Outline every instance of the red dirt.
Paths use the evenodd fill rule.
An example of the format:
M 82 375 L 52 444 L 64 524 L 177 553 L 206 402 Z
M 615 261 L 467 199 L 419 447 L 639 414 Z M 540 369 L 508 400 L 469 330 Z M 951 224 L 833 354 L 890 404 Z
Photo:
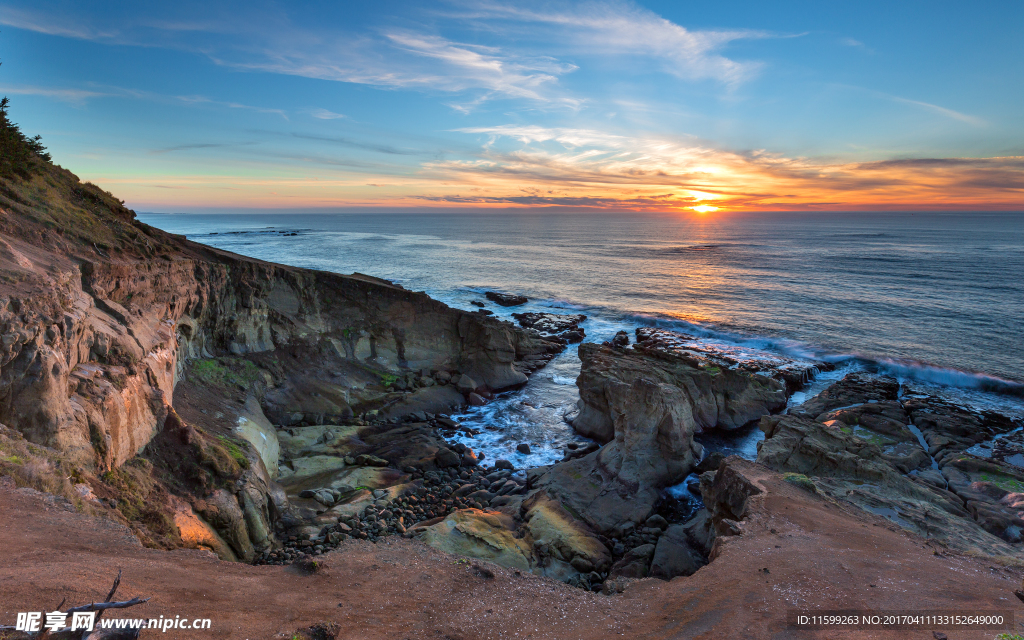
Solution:
M 51 610 L 67 596 L 69 607 L 103 599 L 119 567 L 124 572 L 118 597 L 152 596 L 152 601 L 116 616 L 212 618 L 210 631 L 143 631 L 142 638 L 292 638 L 295 631 L 321 621 L 341 624 L 340 638 L 365 639 L 616 638 L 933 638 L 932 631 L 794 631 L 784 626 L 788 607 L 816 609 L 1013 610 L 1024 623 L 1024 606 L 1014 595 L 1024 571 L 953 553 L 907 534 L 884 520 L 826 501 L 780 480 L 779 476 L 750 463 L 743 471 L 766 491 L 755 499 L 742 535 L 729 539 L 719 557 L 693 576 L 665 582 L 652 579 L 635 582 L 622 594 L 610 597 L 586 592 L 555 582 L 487 564 L 494 578 L 481 577 L 469 561 L 435 551 L 416 541 L 394 539 L 388 545 L 349 540 L 340 551 L 322 556 L 326 569 L 308 576 L 295 567 L 255 566 L 223 562 L 202 551 L 164 551 L 142 548 L 125 528 L 103 519 L 74 513 L 53 498 L 0 482 L 0 624 L 13 624 L 17 612 Z M 998 631 L 945 631 L 951 639 L 994 638 Z

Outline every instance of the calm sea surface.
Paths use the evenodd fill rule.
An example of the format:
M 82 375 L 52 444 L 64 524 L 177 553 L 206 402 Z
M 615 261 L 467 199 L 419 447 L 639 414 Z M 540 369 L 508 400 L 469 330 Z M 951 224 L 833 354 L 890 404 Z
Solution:
M 586 313 L 588 340 L 606 340 L 618 330 L 654 324 L 721 341 L 837 361 L 842 372 L 863 369 L 891 374 L 972 403 L 1021 415 L 1024 372 L 1024 214 L 773 214 L 683 217 L 644 215 L 558 215 L 525 213 L 514 215 L 414 214 L 272 215 L 139 215 L 144 222 L 207 245 L 270 261 L 342 273 L 360 272 L 385 278 L 467 310 L 489 288 L 531 297 L 527 309 Z M 476 418 L 492 427 L 494 453 L 508 452 L 518 439 L 532 441 L 555 457 L 559 445 L 576 437 L 561 422 L 561 415 L 575 400 L 576 354 L 572 349 L 537 376 L 526 389 L 476 412 Z M 506 318 L 513 310 L 487 305 Z

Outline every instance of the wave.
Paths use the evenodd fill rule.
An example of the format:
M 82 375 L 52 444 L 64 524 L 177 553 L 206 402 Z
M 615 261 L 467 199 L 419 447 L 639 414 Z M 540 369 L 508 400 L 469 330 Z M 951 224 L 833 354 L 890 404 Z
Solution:
M 834 353 L 792 340 L 767 336 L 745 334 L 721 329 L 699 323 L 673 318 L 666 318 L 648 314 L 625 314 L 640 324 L 685 333 L 695 337 L 726 342 L 734 345 L 772 352 L 798 359 L 827 362 L 838 366 L 851 365 L 868 372 L 937 386 L 979 390 L 998 394 L 1024 398 L 1024 384 L 986 374 L 938 366 L 914 360 L 882 357 L 872 357 L 854 353 Z
M 942 367 L 912 360 L 881 358 L 876 359 L 857 355 L 833 355 L 823 358 L 828 362 L 856 361 L 864 365 L 865 369 L 873 373 L 940 386 L 979 390 L 994 393 L 1024 398 L 1024 384 L 990 375 Z

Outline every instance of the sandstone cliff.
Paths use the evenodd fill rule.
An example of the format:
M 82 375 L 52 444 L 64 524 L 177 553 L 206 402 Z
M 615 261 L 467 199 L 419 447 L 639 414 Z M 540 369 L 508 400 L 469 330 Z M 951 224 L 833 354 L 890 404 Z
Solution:
M 198 496 L 225 524 L 216 528 L 233 536 L 239 557 L 252 556 L 244 537 L 263 543 L 273 509 L 268 482 L 278 474 L 276 434 L 263 412 L 277 410 L 304 422 L 346 418 L 398 401 L 384 383 L 368 391 L 366 379 L 353 389 L 347 384 L 356 373 L 379 383 L 439 369 L 469 376 L 482 388 L 499 389 L 523 384 L 528 378 L 514 366 L 517 360 L 550 353 L 558 347 L 499 320 L 451 309 L 427 296 L 372 277 L 316 272 L 262 262 L 208 248 L 144 225 L 113 196 L 57 167 L 40 162 L 39 172 L 26 179 L 2 180 L 0 195 L 0 421 L 35 443 L 53 448 L 88 475 L 112 474 L 142 451 L 172 422 L 176 387 L 190 365 L 234 356 L 242 374 L 210 382 L 224 401 L 235 384 L 240 398 L 205 415 L 193 414 L 177 442 L 195 448 L 196 460 L 233 457 L 226 466 L 210 463 L 208 496 Z M 309 393 L 310 405 L 260 404 L 273 391 L 286 398 L 297 387 L 321 386 L 331 401 L 316 402 L 323 394 Z M 453 399 L 424 392 L 418 407 L 435 411 Z M 316 354 L 316 358 L 284 366 L 279 355 Z M 265 368 L 251 365 L 266 353 Z M 227 413 L 231 424 L 216 424 Z M 347 373 L 332 381 L 331 371 Z M 180 483 L 195 489 L 204 483 Z

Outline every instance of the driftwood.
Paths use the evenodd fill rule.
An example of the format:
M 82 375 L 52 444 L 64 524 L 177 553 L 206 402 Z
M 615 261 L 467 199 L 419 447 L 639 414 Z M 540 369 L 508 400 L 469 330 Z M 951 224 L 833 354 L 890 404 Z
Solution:
M 96 611 L 94 630 L 90 632 L 82 630 L 71 631 L 67 630 L 51 633 L 45 628 L 33 635 L 26 633 L 23 637 L 38 640 L 110 640 L 136 640 L 139 636 L 139 629 L 100 629 L 98 623 L 99 619 L 107 609 L 123 609 L 147 602 L 150 598 L 135 598 L 125 601 L 112 601 L 120 584 L 121 569 L 118 574 L 104 602 L 93 603 L 70 608 L 63 612 L 70 616 L 75 613 Z M 0 625 L 0 631 L 17 631 L 16 626 Z M 55 610 L 59 612 L 66 601 L 66 597 Z

